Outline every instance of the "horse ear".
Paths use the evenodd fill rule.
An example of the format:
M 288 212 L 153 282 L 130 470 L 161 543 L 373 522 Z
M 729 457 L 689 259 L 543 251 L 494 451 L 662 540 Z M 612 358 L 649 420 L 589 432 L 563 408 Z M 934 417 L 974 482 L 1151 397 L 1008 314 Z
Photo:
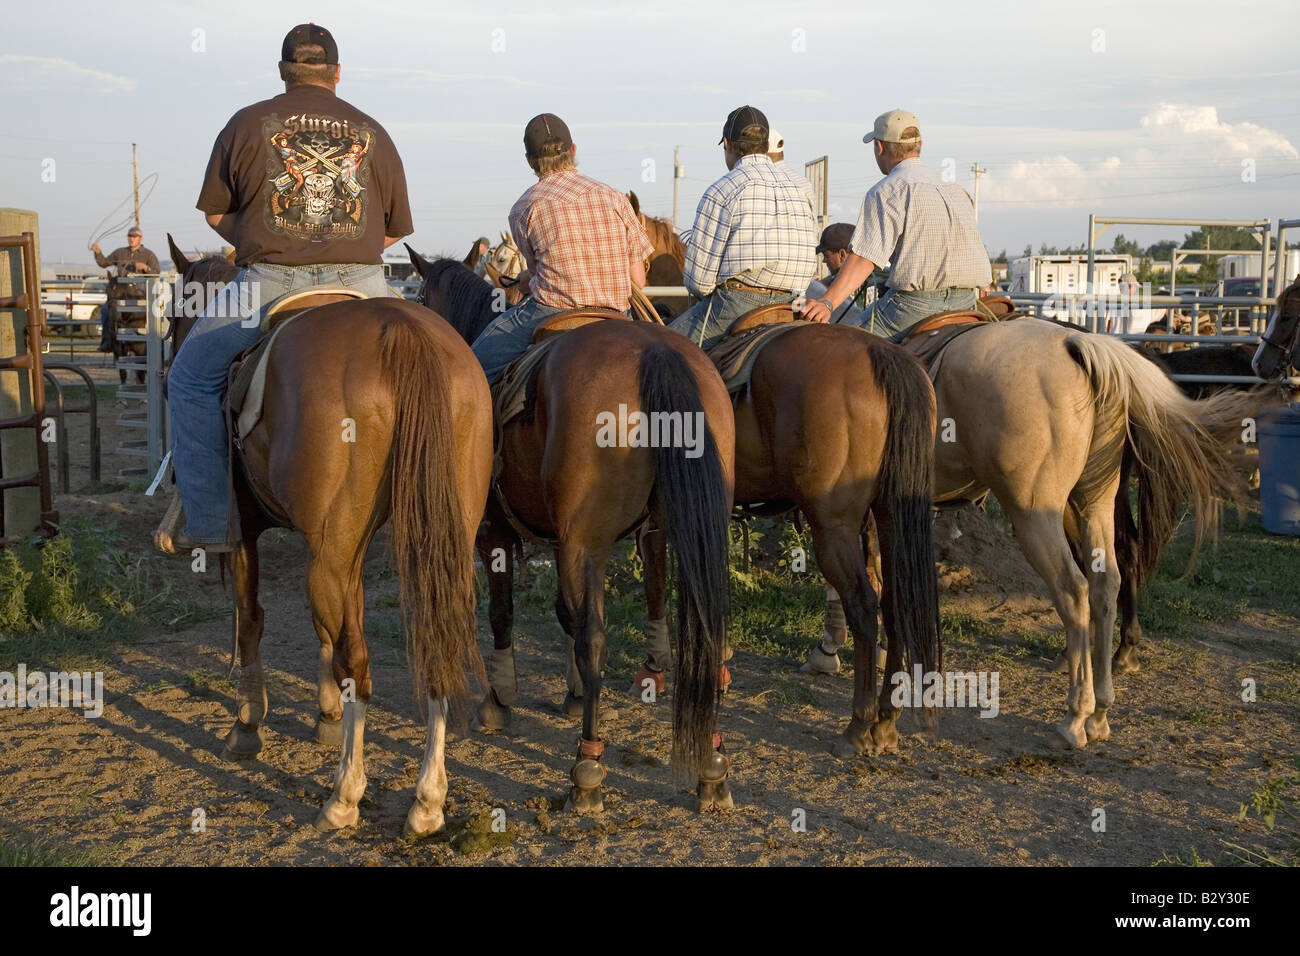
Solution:
M 424 278 L 430 263 L 418 253 L 407 243 L 403 243 L 408 253 L 410 260 L 420 277 Z
M 507 232 L 503 230 L 500 234 L 503 243 L 508 243 L 511 241 L 509 236 Z
M 187 259 L 176 244 L 171 234 L 167 232 L 167 237 L 170 254 L 173 265 L 179 273 L 184 274 L 191 264 L 190 260 Z
M 634 213 L 635 214 L 639 215 L 640 211 L 639 201 L 634 191 L 629 191 L 627 194 Z

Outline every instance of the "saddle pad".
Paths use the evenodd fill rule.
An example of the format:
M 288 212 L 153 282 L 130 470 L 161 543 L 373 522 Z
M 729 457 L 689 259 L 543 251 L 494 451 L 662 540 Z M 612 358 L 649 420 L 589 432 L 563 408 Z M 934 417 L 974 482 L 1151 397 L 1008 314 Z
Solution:
M 985 324 L 985 321 L 971 321 L 966 323 L 941 325 L 928 332 L 908 336 L 899 344 L 917 358 L 926 369 L 931 381 L 935 380 L 943 353 L 953 340 L 961 335 Z
M 777 337 L 797 328 L 814 323 L 801 320 L 772 325 L 762 326 L 750 331 L 725 337 L 708 353 L 721 375 L 729 394 L 735 395 L 742 392 L 748 386 L 756 360 L 764 347 Z
M 267 364 L 271 346 L 281 332 L 308 311 L 304 310 L 279 321 L 270 334 L 264 337 L 252 348 L 237 358 L 231 369 L 231 376 L 225 401 L 235 418 L 236 437 L 241 440 L 254 428 L 260 419 L 265 388 Z
M 531 406 L 535 391 L 535 380 L 541 363 L 560 336 L 558 334 L 547 337 L 533 345 L 517 359 L 508 366 L 500 378 L 492 387 L 494 421 L 498 432 L 505 424 L 524 413 Z

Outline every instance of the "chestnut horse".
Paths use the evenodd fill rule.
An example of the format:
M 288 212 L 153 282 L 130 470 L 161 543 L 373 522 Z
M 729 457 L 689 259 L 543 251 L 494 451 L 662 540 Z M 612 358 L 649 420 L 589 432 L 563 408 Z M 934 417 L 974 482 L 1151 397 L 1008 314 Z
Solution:
M 270 354 L 261 420 L 244 438 L 233 476 L 242 536 L 241 549 L 222 558 L 235 584 L 235 636 L 241 665 L 235 724 L 225 741 L 228 758 L 250 758 L 263 747 L 258 726 L 268 710 L 259 646 L 265 620 L 258 599 L 258 537 L 269 526 L 291 527 L 302 533 L 311 549 L 306 583 L 320 644 L 318 741 L 343 744 L 334 790 L 316 825 L 324 830 L 354 825 L 366 783 L 362 750 L 371 679 L 364 630 L 363 562 L 375 532 L 390 519 L 416 690 L 429 722 L 426 752 L 405 830 L 419 836 L 441 829 L 448 783 L 444 763 L 446 722 L 450 706 L 469 692 L 467 669 L 483 670 L 475 638 L 475 591 L 472 541 L 485 506 L 492 461 L 490 399 L 486 381 L 469 349 L 446 323 L 417 304 L 389 297 L 321 305 L 283 329 Z M 173 261 L 187 283 L 228 282 L 239 270 L 217 258 L 190 263 L 170 239 Z M 194 320 L 176 322 L 177 349 Z M 354 439 L 342 439 L 345 420 Z
M 941 669 L 938 598 L 931 519 L 934 473 L 931 450 L 935 432 L 935 396 L 929 379 L 920 364 L 901 347 L 850 326 L 809 324 L 787 331 L 769 343 L 757 357 L 749 386 L 736 401 L 736 503 L 795 506 L 808 520 L 819 570 L 839 595 L 855 647 L 854 693 L 851 720 L 835 750 L 842 756 L 897 752 L 897 711 L 888 694 L 878 695 L 876 667 L 877 613 L 882 610 L 889 644 L 884 674 L 910 673 L 914 661 L 928 673 Z M 664 566 L 661 558 L 645 561 L 652 650 L 645 667 L 661 671 L 667 662 L 665 642 L 655 651 L 656 621 L 662 618 L 662 587 L 651 588 L 651 569 Z M 863 557 L 869 549 L 868 523 L 873 516 L 882 556 L 883 593 L 878 598 Z M 653 673 L 643 668 L 637 679 Z
M 604 593 L 607 562 L 614 543 L 651 519 L 673 545 L 678 566 L 679 689 L 674 698 L 673 766 L 679 775 L 698 781 L 699 809 L 730 807 L 726 758 L 714 733 L 728 598 L 728 521 L 732 503 L 734 443 L 732 408 L 725 388 L 709 358 L 682 336 L 654 323 L 608 320 L 566 331 L 543 359 L 537 374 L 532 411 L 505 424 L 500 439 L 501 471 L 479 541 L 480 556 L 489 573 L 494 651 L 489 666 L 489 689 L 478 711 L 485 730 L 505 727 L 517 691 L 511 638 L 513 566 L 520 528 L 531 536 L 554 540 L 559 591 L 555 611 L 571 647 L 566 705 L 571 715 L 580 702 L 583 724 L 569 797 L 579 814 L 603 810 L 599 702 L 605 663 Z M 494 316 L 492 290 L 455 260 L 426 261 L 407 247 L 423 282 L 419 300 L 446 317 L 467 341 L 473 341 Z M 629 440 L 609 448 L 599 429 L 604 416 L 641 415 L 652 421 L 680 420 L 684 437 L 688 421 L 696 426 L 696 448 L 657 440 L 652 448 Z

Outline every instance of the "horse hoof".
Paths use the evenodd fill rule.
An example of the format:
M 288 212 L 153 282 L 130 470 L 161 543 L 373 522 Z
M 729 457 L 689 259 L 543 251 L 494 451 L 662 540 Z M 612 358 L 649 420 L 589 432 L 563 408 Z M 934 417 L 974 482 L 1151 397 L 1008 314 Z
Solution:
M 894 721 L 878 721 L 871 727 L 871 750 L 873 755 L 894 754 L 898 753 L 899 736 Z
M 582 718 L 584 709 L 584 698 L 574 696 L 571 692 L 566 694 L 562 707 L 562 712 L 571 718 Z
M 656 696 L 662 695 L 667 691 L 666 671 L 656 671 L 643 664 L 636 674 L 632 688 L 633 697 L 644 700 L 645 691 L 652 685 L 647 685 L 647 681 L 651 681 Z
M 1135 651 L 1121 651 L 1116 652 L 1112 660 L 1112 675 L 1121 676 L 1140 672 L 1140 665 Z
M 1054 726 L 1056 743 L 1066 749 L 1083 749 L 1087 743 L 1087 739 L 1080 726 L 1070 721 L 1066 721 Z
M 845 730 L 832 746 L 832 753 L 837 757 L 844 759 L 851 759 L 867 753 L 870 743 L 870 732 L 858 721 L 854 718 Z
M 355 806 L 348 808 L 343 807 L 341 803 L 331 800 L 324 808 L 314 824 L 319 831 L 326 832 L 352 827 L 359 821 L 359 808 Z
M 442 808 L 426 809 L 417 802 L 408 813 L 404 827 L 404 833 L 409 836 L 422 837 L 430 835 L 442 829 L 444 825 L 444 814 Z
M 246 726 L 236 721 L 224 742 L 223 759 L 234 761 L 246 760 L 255 757 L 260 751 L 263 745 L 259 728 L 255 726 Z
M 697 791 L 697 812 L 702 813 L 715 810 L 729 810 L 734 808 L 734 802 L 726 779 L 718 781 L 700 780 Z
M 602 814 L 604 810 L 602 790 L 599 786 L 591 788 L 582 788 L 575 786 L 571 788 L 567 807 L 581 816 Z
M 1103 713 L 1090 715 L 1085 722 L 1085 731 L 1088 742 L 1109 740 L 1110 732 L 1107 716 Z
M 490 689 L 478 707 L 476 713 L 482 731 L 486 733 L 492 733 L 504 731 L 510 725 L 511 715 L 511 709 L 498 703 L 493 692 Z
M 838 655 L 826 653 L 819 645 L 812 650 L 807 660 L 800 668 L 800 672 L 814 674 L 825 674 L 832 675 L 840 672 L 840 661 Z
M 329 718 L 322 714 L 317 717 L 314 730 L 314 739 L 316 743 L 331 747 L 339 747 L 342 743 L 342 735 L 341 718 Z

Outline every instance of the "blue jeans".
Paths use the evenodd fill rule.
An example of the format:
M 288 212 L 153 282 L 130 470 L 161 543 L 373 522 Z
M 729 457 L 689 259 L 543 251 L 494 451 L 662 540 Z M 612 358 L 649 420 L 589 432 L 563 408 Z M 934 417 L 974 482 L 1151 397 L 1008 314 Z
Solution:
M 845 324 L 855 325 L 886 338 L 906 330 L 929 316 L 945 312 L 976 309 L 977 293 L 974 289 L 951 288 L 943 290 L 924 290 L 900 292 L 890 289 L 879 300 L 867 306 L 866 310 L 848 319 Z
M 342 264 L 291 266 L 264 263 L 248 266 L 208 304 L 172 361 L 168 374 L 168 406 L 173 432 L 173 467 L 186 519 L 185 534 L 197 543 L 225 541 L 228 506 L 228 459 L 227 436 L 221 408 L 229 365 L 239 353 L 255 344 L 261 336 L 260 327 L 266 309 L 279 295 L 316 285 L 342 285 L 357 288 L 370 297 L 391 296 L 380 265 Z
M 534 331 L 544 320 L 568 308 L 547 305 L 530 297 L 525 299 L 492 321 L 480 334 L 472 344 L 471 348 L 483 368 L 489 384 L 494 384 L 508 365 L 525 352 L 531 344 Z
M 729 328 L 734 321 L 752 310 L 766 306 L 793 302 L 796 293 L 760 293 L 730 289 L 720 286 L 670 323 L 668 327 L 684 334 L 707 352 L 725 337 Z

